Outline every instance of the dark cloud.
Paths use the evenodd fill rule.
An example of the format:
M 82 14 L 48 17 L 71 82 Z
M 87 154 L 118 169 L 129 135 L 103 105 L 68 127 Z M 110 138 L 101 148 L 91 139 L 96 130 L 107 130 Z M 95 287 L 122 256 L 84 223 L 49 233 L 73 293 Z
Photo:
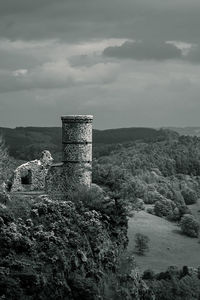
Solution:
M 200 20 L 199 16 L 200 8 L 200 0 L 171 0 L 167 1 L 153 0 L 100 0 L 33 0 L 1 0 L 0 19 L 0 37 L 15 39 L 37 39 L 56 38 L 67 41 L 72 40 L 82 40 L 92 38 L 109 38 L 113 37 L 117 38 L 146 39 L 150 37 L 154 40 L 180 40 L 190 42 L 195 42 L 199 41 L 199 34 Z
M 170 59 L 177 59 L 182 57 L 182 51 L 172 44 L 167 43 L 163 42 L 152 42 L 154 41 L 136 42 L 127 41 L 120 46 L 116 46 L 108 47 L 104 49 L 103 54 L 106 56 L 124 59 L 146 60 L 158 60 L 160 61 Z
M 200 69 L 196 66 L 200 61 L 200 53 L 199 49 L 200 41 L 199 29 L 200 25 L 200 0 L 171 0 L 165 1 L 155 0 L 35 0 L 0 0 L 0 114 L 1 126 L 28 125 L 60 125 L 60 114 L 94 113 L 97 127 L 142 126 L 189 125 L 199 122 L 200 107 L 199 103 L 200 83 L 199 85 Z M 143 41 L 138 43 L 129 42 L 123 43 L 127 41 Z M 165 41 L 175 41 L 170 44 Z

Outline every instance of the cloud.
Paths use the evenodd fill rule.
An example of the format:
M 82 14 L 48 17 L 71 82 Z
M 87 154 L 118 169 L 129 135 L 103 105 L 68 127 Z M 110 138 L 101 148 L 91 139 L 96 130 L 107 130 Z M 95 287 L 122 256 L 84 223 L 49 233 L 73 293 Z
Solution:
M 107 84 L 113 81 L 116 77 L 118 73 L 118 65 L 115 63 L 98 63 L 94 65 L 87 67 L 83 67 L 75 68 L 71 66 L 67 60 L 61 60 L 59 61 L 47 62 L 40 66 L 36 66 L 36 67 L 29 70 L 25 69 L 18 69 L 13 71 L 3 70 L 0 71 L 0 93 L 23 90 L 40 89 L 52 89 L 63 88 L 76 85 L 86 85 Z
M 182 53 L 180 49 L 178 49 L 175 45 L 164 42 L 142 41 L 137 42 L 131 41 L 126 41 L 120 46 L 113 46 L 105 48 L 103 52 L 104 55 L 109 57 L 113 57 L 121 59 L 125 59 L 146 60 L 156 60 L 160 61 L 170 59 L 178 59 L 182 57 Z
M 87 39 L 100 38 L 114 38 L 146 39 L 150 37 L 154 40 L 179 40 L 187 42 L 195 42 L 199 41 L 199 37 L 200 17 L 199 19 L 200 4 L 199 0 L 171 0 L 167 1 L 153 0 L 136 0 L 132 1 L 128 0 L 81 0 L 33 0 L 19 0 L 15 1 L 11 0 L 1 1 L 0 20 L 0 37 L 2 37 L 14 40 L 18 39 L 27 40 L 50 39 L 59 39 L 63 41 L 82 41 Z
M 8 0 L 1 1 L 0 18 L 0 118 L 2 126 L 19 125 L 60 125 L 60 116 L 63 112 L 67 114 L 86 113 L 94 113 L 97 127 L 152 126 L 190 124 L 198 123 L 200 111 L 199 100 L 199 83 L 200 73 L 199 69 L 200 55 L 199 47 L 200 43 L 199 29 L 200 25 L 200 0 L 170 0 L 166 1 L 154 0 L 56 0 Z

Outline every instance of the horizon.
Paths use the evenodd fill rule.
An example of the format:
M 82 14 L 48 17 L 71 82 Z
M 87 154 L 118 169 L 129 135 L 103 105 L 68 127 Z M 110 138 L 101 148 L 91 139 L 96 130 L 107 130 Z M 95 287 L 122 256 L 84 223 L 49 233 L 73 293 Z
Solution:
M 199 128 L 200 130 L 200 125 L 198 126 L 175 126 L 171 125 L 169 126 L 154 127 L 144 126 L 137 126 L 119 127 L 109 128 L 105 128 L 99 129 L 101 128 L 94 128 L 93 126 L 93 130 L 103 131 L 108 130 L 127 129 L 136 128 L 153 129 L 159 130 L 162 129 L 192 129 Z M 62 124 L 59 126 L 36 126 L 32 125 L 28 126 L 22 126 L 8 127 L 0 126 L 0 130 L 2 128 L 6 129 L 10 129 L 27 128 L 60 128 L 60 129 L 62 128 Z

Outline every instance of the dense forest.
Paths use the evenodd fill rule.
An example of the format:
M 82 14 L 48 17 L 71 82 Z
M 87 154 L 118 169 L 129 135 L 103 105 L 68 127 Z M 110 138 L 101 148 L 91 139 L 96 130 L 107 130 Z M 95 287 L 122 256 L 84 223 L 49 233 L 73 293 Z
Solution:
M 129 204 L 133 203 L 135 205 L 137 201 L 141 204 L 141 200 L 146 204 L 154 204 L 154 208 L 149 212 L 174 220 L 179 220 L 183 214 L 190 213 L 187 205 L 195 203 L 199 197 L 200 163 L 200 139 L 196 137 L 191 137 L 181 136 L 176 139 L 169 139 L 164 141 L 147 143 L 140 142 L 130 143 L 118 145 L 118 149 L 111 150 L 108 145 L 107 147 L 111 152 L 107 155 L 101 156 L 94 160 L 93 167 L 93 181 L 98 184 L 102 185 L 121 197 Z
M 195 268 L 185 265 L 180 269 L 175 266 L 169 268 L 158 273 L 149 268 L 141 274 L 137 268 L 137 255 L 132 256 L 126 251 L 128 242 L 127 237 L 128 220 L 132 217 L 133 211 L 145 210 L 150 214 L 166 219 L 177 224 L 184 235 L 198 242 L 199 230 L 198 210 L 195 216 L 190 209 L 199 201 L 200 193 L 200 137 L 179 136 L 169 131 L 159 131 L 158 135 L 145 139 L 144 135 L 131 140 L 119 140 L 113 136 L 112 144 L 108 134 L 101 144 L 95 143 L 94 148 L 93 171 L 93 181 L 96 185 L 89 191 L 77 188 L 76 192 L 70 193 L 65 201 L 53 201 L 46 196 L 20 198 L 21 196 L 11 195 L 5 191 L 1 190 L 0 225 L 0 238 L 1 250 L 0 270 L 1 274 L 0 285 L 0 299 L 116 299 L 132 299 L 185 300 L 200 299 L 200 270 L 198 264 Z M 1 146 L 1 181 L 6 180 L 17 162 L 7 150 L 5 145 L 2 141 Z M 30 159 L 26 155 L 27 148 L 21 157 L 17 155 L 17 159 Z M 22 133 L 21 138 L 25 140 L 24 131 L 20 129 Z
M 4 138 L 7 146 L 9 150 L 10 155 L 16 159 L 21 160 L 29 160 L 37 158 L 44 149 L 48 149 L 53 155 L 56 160 L 60 160 L 61 144 L 61 138 L 62 132 L 60 127 L 18 127 L 14 129 L 6 128 L 0 128 L 0 133 Z M 129 141 L 141 140 L 145 142 L 163 140 L 170 134 L 176 136 L 177 134 L 172 131 L 164 130 L 159 130 L 148 128 L 124 128 L 120 129 L 100 130 L 93 130 L 93 144 L 98 145 L 97 149 L 101 148 L 103 152 L 103 147 L 99 147 L 106 144 L 114 144 L 121 143 Z

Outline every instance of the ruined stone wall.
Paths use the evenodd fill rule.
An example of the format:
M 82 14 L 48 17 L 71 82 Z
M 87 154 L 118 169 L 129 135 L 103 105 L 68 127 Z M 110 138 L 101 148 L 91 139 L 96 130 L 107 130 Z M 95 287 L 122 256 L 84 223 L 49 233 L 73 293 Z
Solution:
M 22 192 L 35 191 L 44 190 L 45 186 L 45 178 L 47 174 L 49 168 L 53 161 L 53 159 L 49 151 L 45 150 L 46 151 L 43 151 L 40 159 L 35 159 L 37 160 L 30 161 L 19 166 L 14 172 L 12 181 L 11 192 Z
M 92 126 L 93 116 L 89 115 L 77 115 L 73 116 L 65 116 L 61 117 L 62 121 L 62 164 L 52 165 L 51 169 L 50 169 L 46 178 L 46 192 L 54 198 L 55 198 L 55 195 L 65 195 L 70 188 L 77 184 L 84 185 L 90 187 L 92 179 Z

